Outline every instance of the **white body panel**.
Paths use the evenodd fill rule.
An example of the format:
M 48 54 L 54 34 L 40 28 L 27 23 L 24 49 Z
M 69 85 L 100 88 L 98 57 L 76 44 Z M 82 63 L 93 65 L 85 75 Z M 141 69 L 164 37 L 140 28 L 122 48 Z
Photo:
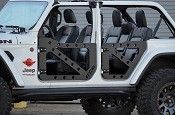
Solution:
M 131 76 L 131 79 L 130 84 L 135 84 L 137 81 L 139 77 L 147 65 L 150 61 L 152 59 L 156 56 L 160 54 L 171 54 L 175 53 L 174 47 L 175 49 L 174 43 L 175 45 L 175 40 L 173 39 L 152 39 L 150 40 L 149 40 L 147 44 L 148 44 L 148 46 L 147 50 L 143 56 L 139 63 L 133 72 Z
M 17 41 L 15 44 L 7 45 L 0 45 L 0 53 L 1 57 L 5 60 L 16 79 L 17 83 L 21 86 L 25 86 L 21 88 L 47 88 L 80 87 L 117 87 L 130 86 L 134 85 L 137 81 L 142 72 L 146 66 L 153 57 L 158 54 L 170 52 L 175 52 L 175 39 L 157 40 L 149 40 L 147 43 L 147 49 L 140 61 L 131 75 L 127 80 L 106 80 L 102 78 L 101 71 L 101 22 L 100 9 L 98 8 L 92 11 L 95 17 L 93 21 L 94 23 L 93 37 L 96 38 L 94 42 L 96 43 L 97 47 L 97 69 L 94 75 L 90 80 L 86 81 L 48 81 L 46 82 L 39 80 L 37 70 L 38 72 L 38 52 L 37 48 L 38 40 L 37 36 L 38 32 L 47 16 L 52 8 L 54 7 L 53 4 L 54 0 L 43 0 L 44 1 L 48 1 L 48 5 L 43 13 L 43 14 L 34 28 L 26 34 L 18 35 L 14 36 Z M 161 10 L 172 24 L 175 28 L 175 24 L 173 20 L 163 7 L 156 3 L 152 2 L 119 1 L 106 1 L 102 3 L 105 5 L 141 5 L 154 6 Z M 59 6 L 60 5 L 62 6 L 71 5 L 88 5 L 88 2 L 60 2 Z M 34 61 L 36 61 L 33 65 L 32 67 L 26 67 L 26 65 L 22 62 L 24 61 L 29 58 L 30 58 Z M 35 71 L 32 76 L 24 75 L 23 70 L 24 68 L 31 69 L 35 69 Z M 7 51 L 6 50 L 11 52 L 15 58 L 13 62 L 11 62 L 7 56 L 3 51 Z M 9 35 L 3 35 L 4 38 L 8 39 L 8 36 L 13 35 L 11 34 Z M 33 52 L 30 51 L 30 48 L 34 48 Z M 21 1 L 19 0 L 10 0 L 13 1 Z M 0 39 L 2 34 L 0 32 Z M 37 1 L 38 0 L 33 0 L 33 1 Z

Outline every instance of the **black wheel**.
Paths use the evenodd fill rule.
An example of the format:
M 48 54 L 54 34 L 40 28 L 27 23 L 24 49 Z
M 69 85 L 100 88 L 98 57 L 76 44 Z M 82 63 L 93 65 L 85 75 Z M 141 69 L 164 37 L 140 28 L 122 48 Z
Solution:
M 11 96 L 11 92 L 6 82 L 0 77 L 0 115 L 10 115 L 11 107 L 11 101 L 12 97 Z
M 175 115 L 175 69 L 162 69 L 143 77 L 145 78 L 145 79 L 141 81 L 141 82 L 138 88 L 137 101 L 136 103 L 138 108 L 137 108 L 140 115 Z
M 135 107 L 133 103 L 130 102 L 125 100 L 125 101 L 120 98 L 94 98 L 90 99 L 83 99 L 81 100 L 82 106 L 85 111 L 88 115 L 131 115 L 132 110 L 133 112 L 134 107 Z

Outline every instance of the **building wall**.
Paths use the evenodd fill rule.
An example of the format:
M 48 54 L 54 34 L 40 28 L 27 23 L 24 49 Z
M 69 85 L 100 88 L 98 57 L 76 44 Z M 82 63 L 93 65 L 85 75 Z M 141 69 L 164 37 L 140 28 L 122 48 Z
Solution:
M 0 10 L 2 8 L 7 1 L 8 0 L 0 0 Z
M 163 7 L 168 11 L 169 14 L 171 15 L 171 17 L 175 20 L 175 0 L 152 0 L 161 4 L 161 5 L 163 5 Z M 0 8 L 2 8 L 3 5 L 9 0 L 0 0 Z M 70 0 L 62 0 L 62 1 L 70 1 Z M 148 0 L 143 0 L 143 1 L 148 1 Z M 118 1 L 121 1 L 121 0 L 118 0 Z M 136 1 L 139 1 L 139 0 Z M 61 0 L 60 0 L 61 1 Z

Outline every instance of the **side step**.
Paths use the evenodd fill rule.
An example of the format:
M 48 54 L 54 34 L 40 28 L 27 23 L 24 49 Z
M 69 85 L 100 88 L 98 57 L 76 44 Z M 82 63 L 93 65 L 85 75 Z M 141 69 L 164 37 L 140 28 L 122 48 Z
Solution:
M 97 88 L 86 87 L 78 88 L 80 87 L 75 87 L 73 88 L 53 88 L 33 89 L 14 89 L 12 93 L 14 98 L 18 100 L 29 101 L 27 100 L 34 101 L 48 101 L 55 100 L 53 101 L 65 100 L 63 99 L 68 100 L 68 99 L 72 100 L 82 98 L 91 97 L 108 96 L 121 96 L 119 95 L 126 96 L 130 96 L 134 95 L 135 91 L 136 91 L 135 87 L 115 87 L 95 87 Z

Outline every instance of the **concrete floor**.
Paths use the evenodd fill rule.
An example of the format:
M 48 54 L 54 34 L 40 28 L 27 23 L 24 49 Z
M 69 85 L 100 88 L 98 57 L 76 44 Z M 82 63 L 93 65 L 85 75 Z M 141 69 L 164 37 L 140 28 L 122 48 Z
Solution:
M 86 115 L 83 110 L 80 104 L 29 104 L 27 108 L 25 109 L 13 109 L 11 114 L 14 115 Z M 132 115 L 138 115 L 136 111 L 135 110 L 133 114 L 132 112 Z

